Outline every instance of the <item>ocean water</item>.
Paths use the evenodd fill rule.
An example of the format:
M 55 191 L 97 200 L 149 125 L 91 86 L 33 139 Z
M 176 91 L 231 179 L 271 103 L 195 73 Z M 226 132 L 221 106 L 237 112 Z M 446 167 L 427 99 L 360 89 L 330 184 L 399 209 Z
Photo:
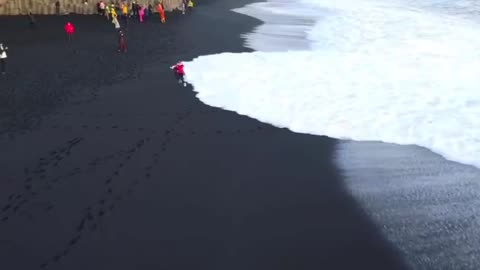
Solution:
M 474 2 L 458 1 L 312 0 L 292 1 L 272 0 L 265 3 L 252 4 L 236 11 L 260 18 L 266 23 L 247 36 L 246 44 L 256 50 L 252 53 L 234 54 L 229 53 L 200 57 L 186 64 L 187 77 L 203 102 L 253 117 L 297 132 L 324 135 L 337 138 L 423 146 L 451 160 L 480 167 L 480 75 L 480 20 L 473 16 L 479 5 Z
M 265 23 L 244 36 L 246 45 L 256 52 L 237 54 L 226 53 L 199 57 L 186 64 L 187 80 L 192 83 L 199 99 L 210 105 L 234 111 L 297 132 L 331 136 L 340 139 L 334 159 L 344 176 L 346 188 L 361 205 L 383 233 L 400 251 L 413 269 L 480 269 L 480 161 L 480 67 L 480 1 L 470 0 L 271 0 L 250 5 L 234 11 L 258 18 Z

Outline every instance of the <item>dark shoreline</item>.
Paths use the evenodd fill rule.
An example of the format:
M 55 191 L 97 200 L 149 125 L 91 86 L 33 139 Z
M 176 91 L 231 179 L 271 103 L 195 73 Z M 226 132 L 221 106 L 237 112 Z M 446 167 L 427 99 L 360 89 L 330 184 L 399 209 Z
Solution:
M 17 51 L 10 54 L 12 75 L 0 82 L 14 97 L 5 113 L 20 114 L 7 125 L 10 135 L 0 140 L 0 203 L 0 269 L 13 269 L 202 269 L 407 269 L 401 259 L 344 189 L 339 173 L 331 162 L 336 140 L 324 137 L 295 134 L 234 113 L 206 106 L 197 100 L 190 88 L 179 87 L 167 67 L 178 60 L 189 60 L 197 56 L 222 52 L 245 52 L 240 35 L 258 24 L 257 20 L 226 10 L 242 6 L 250 1 L 205 1 L 189 16 L 170 16 L 165 27 L 153 22 L 145 25 L 132 24 L 129 36 L 130 53 L 119 57 L 115 51 L 115 38 L 109 37 L 112 26 L 91 17 L 77 18 L 78 29 L 96 29 L 81 35 L 73 48 L 64 47 L 63 32 L 45 26 L 60 24 L 64 18 L 45 17 L 40 26 L 45 38 L 32 44 L 11 42 Z M 1 38 L 23 33 L 13 27 L 11 32 L 0 32 Z M 32 116 L 39 113 L 47 114 L 40 122 Z M 101 70 L 107 75 L 99 76 Z

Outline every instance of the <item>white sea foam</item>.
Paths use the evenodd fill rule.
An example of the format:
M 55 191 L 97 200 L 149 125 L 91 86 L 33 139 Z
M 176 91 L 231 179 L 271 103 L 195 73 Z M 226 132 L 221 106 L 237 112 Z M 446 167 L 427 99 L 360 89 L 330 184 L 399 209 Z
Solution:
M 236 54 L 227 53 L 199 57 L 186 64 L 187 80 L 192 83 L 200 100 L 207 104 L 233 111 L 298 132 L 359 140 L 371 140 L 424 146 L 452 160 L 480 167 L 480 24 L 471 14 L 479 9 L 474 2 L 465 0 L 449 1 L 325 0 L 309 0 L 289 1 L 273 0 L 268 2 L 250 5 L 237 11 L 261 18 L 266 23 L 248 36 L 247 45 L 255 48 L 257 52 Z

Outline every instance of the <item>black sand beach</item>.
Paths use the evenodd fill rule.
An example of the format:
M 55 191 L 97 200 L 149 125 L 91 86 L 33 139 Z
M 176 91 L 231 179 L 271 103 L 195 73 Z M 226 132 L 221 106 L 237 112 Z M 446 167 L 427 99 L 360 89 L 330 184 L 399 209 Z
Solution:
M 206 106 L 197 100 L 190 86 L 185 88 L 178 85 L 167 67 L 179 60 L 189 60 L 199 55 L 246 51 L 239 36 L 260 22 L 227 10 L 250 2 L 203 0 L 191 15 L 169 15 L 166 25 L 160 25 L 157 18 L 144 25 L 133 23 L 128 28 L 129 54 L 117 54 L 113 25 L 98 17 L 71 17 L 79 32 L 73 45 L 68 46 L 63 33 L 64 17 L 38 17 L 39 29 L 31 31 L 25 17 L 0 18 L 0 38 L 10 47 L 8 76 L 0 79 L 1 138 L 0 143 L 0 268 L 5 269 L 243 269 L 406 269 L 404 262 L 346 191 L 332 160 L 334 140 L 324 137 L 295 134 L 234 113 Z

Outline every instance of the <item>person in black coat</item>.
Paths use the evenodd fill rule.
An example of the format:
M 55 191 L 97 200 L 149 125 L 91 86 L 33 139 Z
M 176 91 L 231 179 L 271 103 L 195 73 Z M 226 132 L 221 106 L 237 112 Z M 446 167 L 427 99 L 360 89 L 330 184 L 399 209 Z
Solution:
M 29 25 L 31 29 L 35 29 L 36 27 L 36 21 L 34 16 L 30 11 L 28 15 L 29 21 Z
M 139 9 L 139 5 L 135 2 L 137 1 L 133 1 L 131 5 L 131 9 L 133 17 L 138 17 L 139 13 L 138 14 Z
M 60 15 L 60 2 L 57 0 L 55 3 L 55 11 L 56 15 Z

